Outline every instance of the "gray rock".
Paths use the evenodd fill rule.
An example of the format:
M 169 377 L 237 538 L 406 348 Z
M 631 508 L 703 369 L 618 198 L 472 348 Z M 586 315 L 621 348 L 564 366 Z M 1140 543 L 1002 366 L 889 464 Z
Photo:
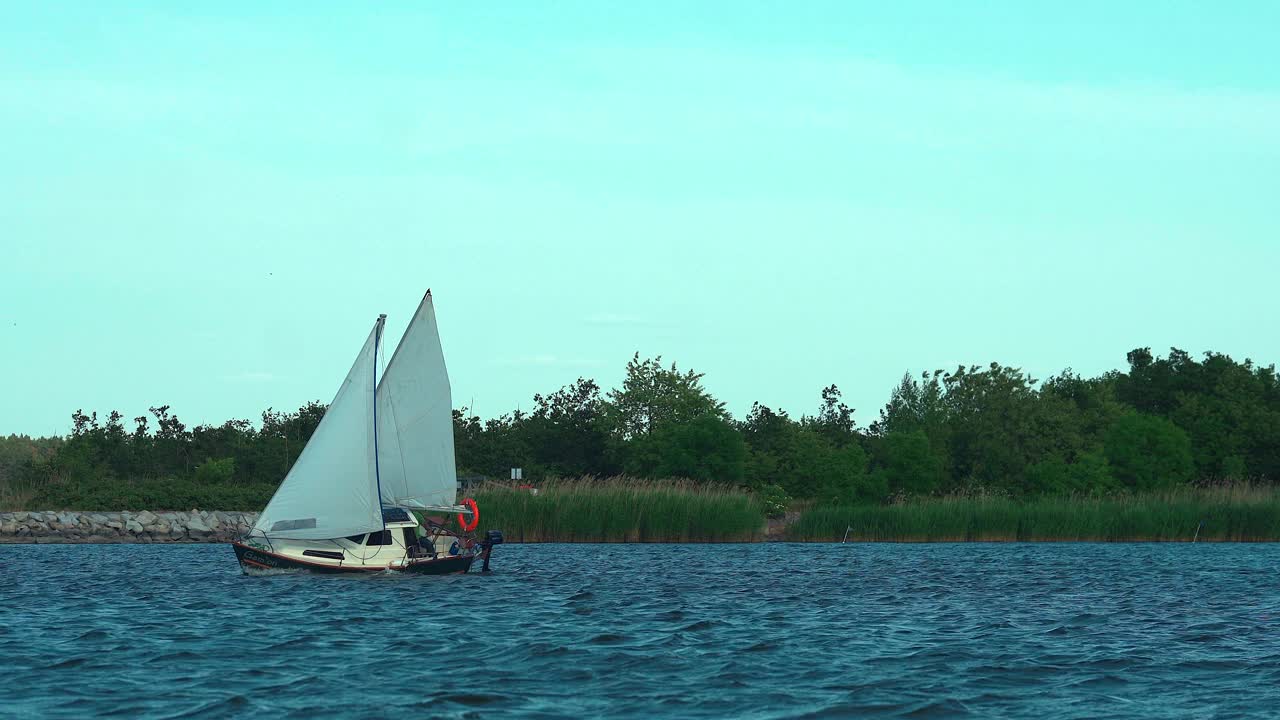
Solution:
M 211 527 L 210 527 L 196 515 L 187 521 L 187 527 L 188 531 L 206 533 L 213 531 Z
M 124 524 L 119 521 L 115 520 L 109 520 L 104 523 L 105 527 L 111 528 L 116 530 L 120 530 L 124 528 Z
M 17 522 L 22 522 L 28 519 L 30 513 L 26 512 L 16 512 L 12 514 L 12 519 Z
M 129 532 L 135 534 L 140 534 L 144 532 L 144 527 L 135 519 L 129 519 L 125 525 L 125 529 Z
M 158 519 L 156 515 L 148 511 L 143 511 L 135 515 L 133 519 L 139 524 L 144 527 L 155 523 Z
M 15 522 L 6 522 L 0 525 L 0 534 L 12 535 L 17 533 L 19 525 Z
M 107 516 L 100 514 L 92 514 L 88 516 L 90 521 L 95 524 L 100 526 L 105 525 L 109 522 L 109 518 Z

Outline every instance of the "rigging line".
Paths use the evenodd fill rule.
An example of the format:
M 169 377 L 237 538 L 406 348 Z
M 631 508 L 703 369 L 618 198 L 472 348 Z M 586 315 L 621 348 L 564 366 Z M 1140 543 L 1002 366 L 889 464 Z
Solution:
M 377 378 L 378 348 L 381 341 L 381 336 L 386 315 L 379 315 L 375 328 L 374 361 L 372 369 L 373 415 L 374 459 L 375 463 L 375 477 L 377 488 L 376 506 L 378 510 L 383 532 L 386 532 L 386 521 L 382 511 L 382 498 L 378 456 L 377 400 Z
M 345 560 L 345 556 L 348 554 L 348 550 L 337 541 L 337 539 L 328 539 L 327 541 L 331 543 L 341 551 L 343 558 L 338 560 L 340 567 Z M 350 553 L 350 554 L 354 556 L 354 553 Z
M 403 548 L 404 552 L 401 560 L 407 564 L 409 560 L 409 546 L 404 540 L 405 532 L 412 528 L 399 528 L 401 531 L 401 538 L 397 543 Z
M 396 448 L 400 461 L 404 493 L 407 498 L 409 494 L 408 479 L 408 469 L 404 458 L 403 445 L 399 437 L 399 426 L 395 410 L 396 404 L 395 398 L 389 395 L 389 407 L 391 408 L 392 420 L 392 425 L 395 429 L 397 436 Z
M 365 544 L 372 533 L 366 533 L 361 536 L 361 542 L 351 541 L 349 536 L 344 538 L 360 549 L 361 552 L 358 556 L 356 552 L 351 552 L 352 556 L 358 558 L 362 564 L 367 563 L 367 561 L 377 555 L 380 550 L 380 546 L 371 553 L 366 555 L 367 547 L 373 547 Z M 336 544 L 336 540 L 332 541 Z

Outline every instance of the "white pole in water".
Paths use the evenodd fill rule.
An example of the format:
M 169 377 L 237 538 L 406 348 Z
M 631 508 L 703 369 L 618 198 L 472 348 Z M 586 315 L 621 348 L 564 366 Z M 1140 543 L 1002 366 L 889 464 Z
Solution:
M 1193 545 L 1198 539 L 1198 535 L 1204 523 L 1203 519 L 1199 524 L 1193 538 Z
M 851 528 L 851 526 L 847 526 L 846 531 L 842 540 L 842 544 L 846 544 L 847 542 L 847 537 Z

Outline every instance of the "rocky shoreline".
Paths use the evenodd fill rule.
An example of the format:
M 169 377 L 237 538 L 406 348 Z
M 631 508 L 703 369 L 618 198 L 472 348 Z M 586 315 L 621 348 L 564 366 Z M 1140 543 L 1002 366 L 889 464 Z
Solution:
M 242 536 L 257 521 L 258 513 L 248 512 L 200 511 L 195 509 L 186 512 L 160 511 L 114 512 L 39 511 L 0 512 L 0 543 L 213 543 L 228 542 Z

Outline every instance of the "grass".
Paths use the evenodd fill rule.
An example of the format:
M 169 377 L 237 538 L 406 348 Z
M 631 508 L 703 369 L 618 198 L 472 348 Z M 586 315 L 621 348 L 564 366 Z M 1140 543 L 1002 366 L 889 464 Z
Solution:
M 807 510 L 787 531 L 788 540 L 839 542 L 848 528 L 848 540 L 922 542 L 953 541 L 1191 541 L 1198 533 L 1201 541 L 1280 541 L 1280 489 L 1255 486 L 1237 485 L 1209 488 L 1188 488 L 1160 493 L 1102 498 L 1048 497 L 1019 501 L 1002 497 L 948 497 L 912 500 L 883 506 L 823 507 Z
M 919 498 L 888 505 L 829 507 L 797 504 L 801 516 L 786 529 L 785 539 L 797 541 L 839 542 L 849 527 L 849 541 L 1191 541 L 1198 531 L 1201 541 L 1280 541 L 1280 489 L 1242 484 L 1207 488 L 1186 488 L 1162 493 L 1099 498 L 1052 497 L 1018 500 L 996 496 Z M 471 492 L 481 508 L 481 529 L 500 529 L 512 542 L 704 542 L 764 540 L 765 508 L 756 496 L 731 487 L 617 477 L 602 480 L 589 477 L 544 483 L 537 495 L 497 483 L 486 484 Z M 271 484 L 206 484 L 183 478 L 84 481 L 57 481 L 33 487 L 0 481 L 0 510 L 159 510 L 174 509 L 261 510 L 276 488 Z
M 0 481 L 0 511 L 9 511 L 27 509 L 36 495 L 36 490 L 7 481 Z
M 499 529 L 512 542 L 722 542 L 762 540 L 765 523 L 764 508 L 755 497 L 737 489 L 672 481 L 649 481 L 618 477 L 601 480 L 592 478 L 548 482 L 540 487 L 537 495 L 493 482 L 471 492 L 480 507 L 481 529 Z

